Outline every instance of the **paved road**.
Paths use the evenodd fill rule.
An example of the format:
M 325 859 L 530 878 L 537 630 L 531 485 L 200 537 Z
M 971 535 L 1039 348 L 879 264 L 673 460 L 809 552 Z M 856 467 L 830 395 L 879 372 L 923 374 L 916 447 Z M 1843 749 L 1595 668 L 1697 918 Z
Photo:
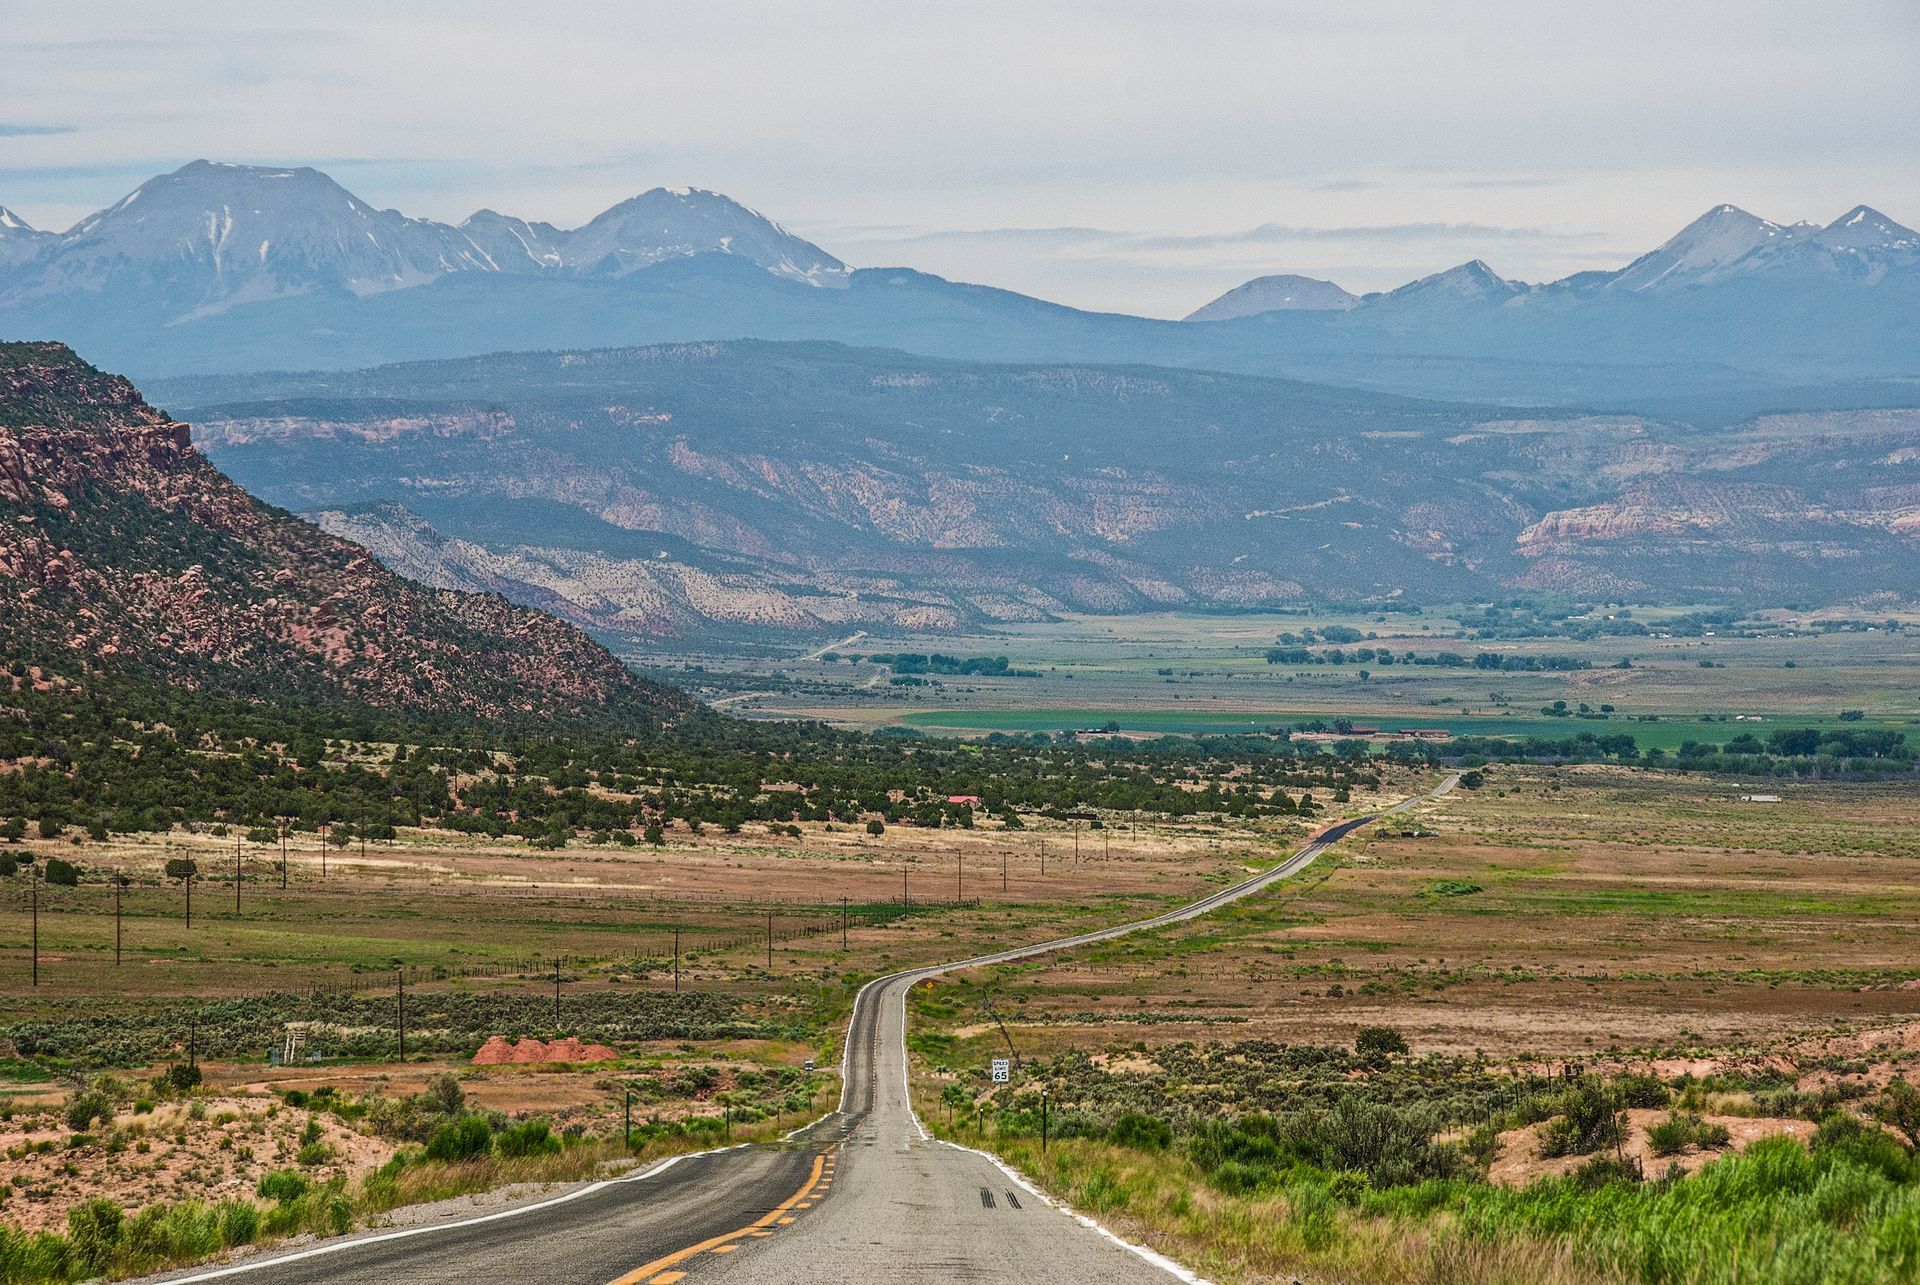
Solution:
M 858 995 L 847 1036 L 840 1108 L 778 1146 L 739 1147 L 682 1159 L 491 1216 L 347 1238 L 222 1268 L 170 1275 L 175 1282 L 244 1278 L 248 1285 L 436 1285 L 483 1281 L 528 1285 L 772 1285 L 819 1281 L 953 1282 L 977 1280 L 1034 1285 L 1166 1285 L 1170 1275 L 1194 1279 L 1176 1265 L 1121 1242 L 1086 1220 L 1073 1220 L 981 1153 L 930 1140 L 908 1105 L 904 1041 L 906 998 L 913 985 L 941 974 L 1024 958 L 1196 918 L 1303 870 L 1338 839 L 1379 816 L 1338 823 L 1270 870 L 1159 917 L 877 979 Z M 1449 776 L 1432 794 L 1446 794 L 1458 780 Z

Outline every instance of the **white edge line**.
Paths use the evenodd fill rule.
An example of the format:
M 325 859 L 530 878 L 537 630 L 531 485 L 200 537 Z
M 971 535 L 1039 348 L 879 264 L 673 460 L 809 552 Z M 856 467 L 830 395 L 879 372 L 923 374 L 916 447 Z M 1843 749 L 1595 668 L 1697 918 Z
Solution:
M 918 981 L 983 962 L 997 962 L 996 956 L 979 961 L 969 961 L 875 979 L 856 996 L 856 1006 L 867 988 L 888 980 L 906 980 L 901 992 L 902 1053 L 902 1085 L 909 1116 L 922 1139 L 985 1159 L 1023 1190 L 1116 1245 L 1189 1285 L 1212 1284 L 1167 1255 L 1125 1239 L 1093 1218 L 1044 1193 L 996 1155 L 952 1142 L 931 1138 L 913 1105 L 910 1083 L 910 1058 L 904 1046 L 907 996 Z M 1344 833 L 1331 841 L 1311 840 L 1301 850 L 1264 873 L 1225 891 L 1239 894 L 1200 908 L 1188 907 L 1193 913 L 1179 918 L 1180 912 L 1104 931 L 1098 938 L 1071 943 L 1077 945 L 1129 934 L 1150 926 L 1167 926 L 1237 901 L 1304 870 L 1334 843 L 1348 836 Z M 1431 795 L 1412 798 L 1368 820 L 1397 813 Z M 1029 955 L 1067 948 L 1067 943 L 1051 943 L 1030 949 Z M 1443 794 L 1452 788 L 1449 780 L 1431 794 Z
M 505 1210 L 461 1220 L 330 1241 L 313 1247 L 282 1254 L 267 1254 L 250 1261 L 182 1277 L 166 1278 L 168 1285 L 186 1285 L 190 1282 L 210 1281 L 299 1261 L 347 1251 L 363 1246 L 463 1228 L 521 1216 L 569 1202 L 614 1185 L 650 1179 L 683 1161 L 743 1148 L 751 1144 L 741 1144 L 668 1157 L 643 1172 L 598 1180 L 559 1196 Z
M 1034 1186 L 1030 1181 L 996 1155 L 941 1139 L 941 1145 L 985 1159 L 1003 1173 L 1007 1179 L 1051 1208 L 1055 1209 L 1150 1264 L 1167 1272 L 1188 1285 L 1212 1285 L 1208 1281 L 1176 1261 L 1150 1248 L 1128 1241 L 1089 1216 L 1078 1212 Z
M 994 1155 L 930 1137 L 913 1107 L 909 1079 L 909 1059 L 904 1048 L 907 996 L 918 981 L 975 966 L 1018 959 L 1127 934 L 1151 926 L 1172 926 L 1156 919 L 1106 930 L 1088 940 L 1046 943 L 1012 952 L 871 979 L 855 996 L 854 1015 L 867 991 L 886 982 L 906 980 L 901 990 L 901 1027 L 903 1035 L 902 1083 L 909 1116 L 923 1141 L 933 1141 L 986 1159 L 1020 1187 L 1118 1245 L 1191 1285 L 1209 1284 L 1174 1260 L 1145 1247 L 1131 1243 L 1092 1219 L 1047 1196 Z M 594 1182 L 547 1200 L 467 1219 L 333 1241 L 290 1253 L 266 1255 L 251 1261 L 167 1280 L 167 1285 L 182 1285 L 230 1277 L 289 1263 L 344 1252 L 363 1246 L 464 1228 L 512 1218 L 567 1203 L 616 1184 L 643 1181 L 659 1175 L 680 1162 L 744 1148 L 752 1144 L 744 1143 L 669 1157 L 642 1172 Z M 1324 845 L 1312 840 L 1301 852 L 1266 873 L 1265 883 L 1277 882 L 1298 872 L 1285 867 L 1304 858 L 1309 865 Z M 841 1112 L 851 1085 L 851 1039 L 843 1046 Z M 1391 815 L 1420 800 L 1410 799 L 1380 815 Z M 1210 905 L 1204 909 L 1192 908 L 1192 918 L 1218 906 Z M 813 1125 L 816 1120 L 789 1133 L 787 1139 Z M 1242 897 L 1260 889 L 1246 886 Z M 1450 783 L 1433 793 L 1446 793 Z M 1217 904 L 1229 904 L 1239 896 Z

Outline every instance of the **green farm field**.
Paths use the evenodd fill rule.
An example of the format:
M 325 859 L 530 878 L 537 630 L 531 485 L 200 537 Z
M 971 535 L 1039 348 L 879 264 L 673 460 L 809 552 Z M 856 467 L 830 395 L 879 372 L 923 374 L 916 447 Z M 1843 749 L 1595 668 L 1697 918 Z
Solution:
M 1920 729 L 1920 630 L 1859 624 L 1844 631 L 1778 612 L 1740 630 L 1659 637 L 1663 619 L 1685 619 L 1688 613 L 1622 609 L 1656 635 L 1620 637 L 1482 637 L 1471 611 L 1419 615 L 1160 615 L 1071 618 L 972 635 L 860 636 L 799 658 L 688 656 L 676 663 L 699 666 L 698 678 L 667 663 L 661 673 L 708 689 L 731 712 L 752 717 L 815 717 L 854 727 L 904 726 L 935 733 L 1056 732 L 1116 723 L 1128 734 L 1217 734 L 1340 719 L 1387 729 L 1444 728 L 1462 735 L 1567 737 L 1582 731 L 1632 734 L 1643 748 L 1674 749 L 1689 739 L 1715 743 L 1750 730 L 1763 739 L 1771 726 Z M 1399 664 L 1269 664 L 1265 655 L 1284 634 L 1353 630 L 1359 646 L 1422 656 L 1492 653 L 1520 664 L 1561 664 L 1564 669 L 1502 670 Z M 902 653 L 1004 658 L 1019 675 L 902 675 L 867 658 Z M 1541 712 L 1558 702 L 1589 717 L 1556 717 Z

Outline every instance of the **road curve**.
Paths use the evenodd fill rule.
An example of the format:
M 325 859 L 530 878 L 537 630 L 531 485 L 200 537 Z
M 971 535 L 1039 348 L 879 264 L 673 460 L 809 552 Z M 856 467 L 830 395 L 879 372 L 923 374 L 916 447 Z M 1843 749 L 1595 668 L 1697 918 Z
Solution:
M 154 1279 L 182 1282 L 245 1278 L 247 1285 L 438 1285 L 491 1280 L 527 1285 L 777 1285 L 826 1280 L 909 1282 L 1004 1281 L 1030 1285 L 1164 1285 L 1168 1278 L 1196 1279 L 1176 1264 L 1123 1242 L 1085 1218 L 1072 1218 L 985 1154 L 930 1139 L 911 1109 L 907 1089 L 904 1003 L 914 984 L 946 973 L 1023 959 L 1196 918 L 1298 873 L 1354 829 L 1451 790 L 1459 778 L 1450 775 L 1435 790 L 1382 813 L 1335 824 L 1273 868 L 1165 914 L 1088 933 L 889 975 L 868 984 L 856 998 L 845 1047 L 839 1108 L 775 1146 L 740 1146 L 671 1161 L 497 1213 L 352 1236 L 208 1269 L 191 1269 Z

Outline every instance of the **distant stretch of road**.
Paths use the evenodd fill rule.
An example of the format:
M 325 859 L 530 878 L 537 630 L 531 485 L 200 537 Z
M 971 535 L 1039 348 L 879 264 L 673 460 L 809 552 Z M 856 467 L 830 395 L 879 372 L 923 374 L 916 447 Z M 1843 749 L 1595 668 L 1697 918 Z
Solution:
M 941 974 L 1027 958 L 1194 919 L 1300 872 L 1352 830 L 1455 788 L 1451 775 L 1433 791 L 1382 813 L 1338 823 L 1273 868 L 1166 914 L 1110 928 L 883 977 L 867 985 L 856 998 L 845 1047 L 839 1108 L 778 1145 L 737 1147 L 675 1160 L 503 1212 L 334 1240 L 213 1269 L 190 1270 L 159 1279 L 203 1282 L 245 1276 L 248 1285 L 369 1285 L 489 1282 L 508 1285 L 812 1285 L 822 1282 L 1004 1282 L 1008 1285 L 1157 1285 L 1192 1274 L 1150 1252 L 1125 1244 L 1086 1219 L 1071 1218 L 987 1155 L 930 1139 L 909 1105 L 904 1037 L 906 996 L 915 984 Z

